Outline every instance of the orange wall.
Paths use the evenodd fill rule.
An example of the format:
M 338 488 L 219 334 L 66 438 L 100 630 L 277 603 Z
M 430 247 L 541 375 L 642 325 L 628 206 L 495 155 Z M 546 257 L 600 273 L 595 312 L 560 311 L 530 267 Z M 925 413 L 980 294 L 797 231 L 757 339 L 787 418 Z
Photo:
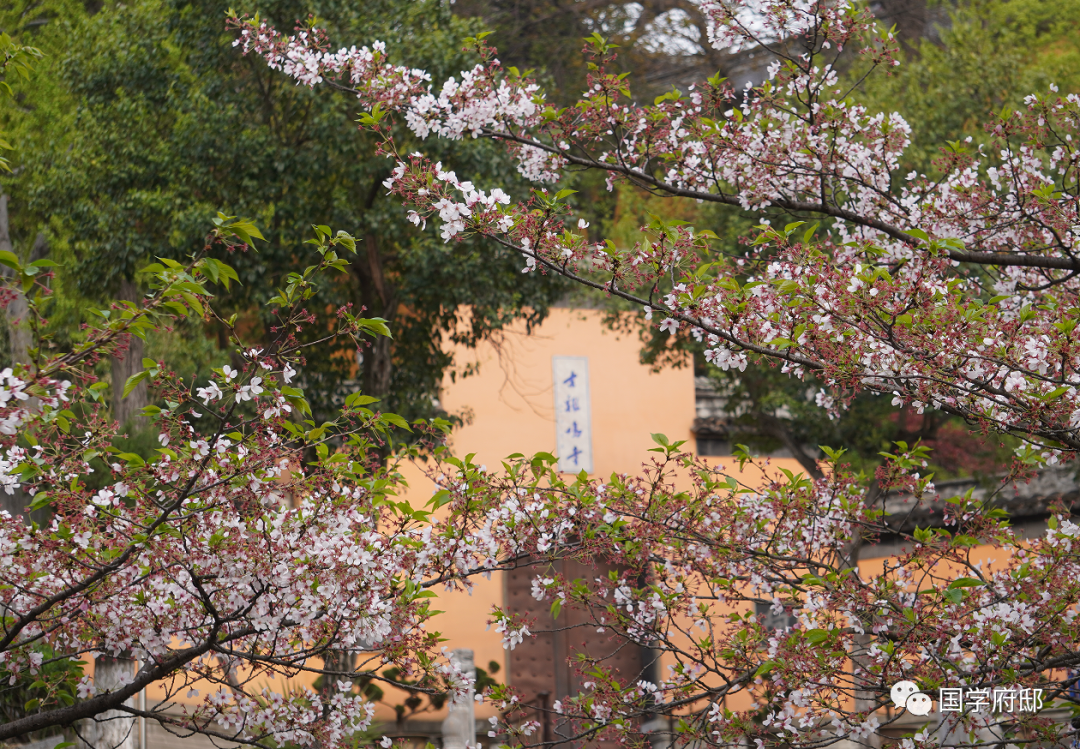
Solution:
M 603 326 L 601 311 L 558 308 L 529 336 L 522 325 L 508 330 L 497 344 L 483 344 L 475 350 L 459 349 L 455 357 L 457 372 L 464 372 L 468 364 L 480 367 L 477 374 L 445 383 L 440 403 L 449 413 L 472 413 L 471 422 L 454 431 L 451 444 L 456 455 L 476 454 L 474 461 L 496 471 L 505 457 L 513 453 L 555 452 L 555 421 L 552 366 L 552 356 L 588 356 L 595 476 L 637 472 L 653 454 L 651 433 L 663 433 L 671 440 L 688 440 L 686 448 L 692 450 L 695 444 L 691 429 L 695 413 L 695 392 L 692 367 L 666 368 L 656 373 L 639 361 L 640 342 L 635 335 L 617 334 Z M 447 649 L 465 647 L 474 649 L 476 664 L 484 668 L 493 659 L 503 666 L 497 678 L 505 679 L 506 659 L 498 633 L 485 629 L 491 606 L 503 604 L 503 576 L 496 575 L 490 580 L 477 580 L 472 593 L 442 593 L 432 607 L 445 612 L 431 624 L 447 639 Z M 418 466 L 407 466 L 404 472 L 410 484 L 409 500 L 418 507 L 428 500 L 435 488 Z M 763 477 L 759 470 L 748 465 L 743 481 L 756 485 Z M 773 459 L 770 465 L 800 472 L 796 461 Z M 477 705 L 477 716 L 484 719 L 495 713 L 484 705 Z M 710 458 L 709 463 L 725 462 L 730 470 L 736 470 L 729 460 Z
M 604 326 L 599 311 L 556 308 L 539 328 L 527 335 L 522 324 L 506 330 L 497 343 L 484 343 L 474 350 L 459 348 L 455 355 L 456 382 L 447 377 L 441 397 L 442 406 L 452 414 L 470 414 L 470 423 L 455 430 L 450 443 L 456 455 L 476 454 L 474 461 L 495 471 L 506 456 L 515 453 L 555 452 L 555 424 L 552 375 L 552 356 L 584 356 L 589 358 L 589 371 L 594 468 L 597 475 L 635 471 L 650 457 L 651 433 L 662 432 L 672 439 L 693 439 L 690 431 L 694 415 L 694 375 L 690 366 L 653 373 L 638 360 L 640 345 L 635 337 L 615 334 Z M 500 636 L 486 624 L 492 606 L 503 604 L 503 579 L 500 573 L 490 580 L 476 579 L 472 593 L 442 593 L 432 607 L 445 612 L 431 624 L 447 638 L 447 648 L 472 647 L 477 665 L 484 667 L 493 659 L 501 665 L 500 681 L 506 677 L 506 660 Z M 420 506 L 432 495 L 433 485 L 418 466 L 408 466 L 404 472 L 410 484 L 408 499 Z M 477 716 L 484 719 L 495 713 L 484 705 L 477 705 Z M 475 375 L 460 377 L 470 366 L 479 368 Z
M 479 365 L 480 373 L 446 386 L 442 400 L 444 408 L 453 413 L 469 408 L 475 416 L 472 423 L 455 431 L 452 445 L 458 453 L 477 452 L 477 459 L 494 467 L 509 453 L 555 452 L 555 431 L 552 373 L 552 356 L 577 356 L 589 358 L 594 465 L 597 475 L 636 470 L 648 456 L 648 448 L 655 446 L 649 434 L 661 431 L 673 440 L 693 438 L 690 432 L 694 416 L 694 386 L 691 366 L 654 373 L 639 361 L 640 344 L 635 336 L 618 335 L 604 327 L 600 311 L 557 308 L 533 335 L 525 335 L 523 325 L 507 332 L 498 348 L 488 343 L 473 351 L 461 350 L 456 357 L 458 371 L 470 363 Z
M 470 413 L 469 423 L 455 430 L 450 443 L 456 454 L 476 453 L 475 461 L 496 471 L 505 457 L 513 453 L 555 452 L 555 422 L 552 375 L 552 356 L 588 356 L 595 476 L 637 472 L 653 455 L 651 433 L 662 432 L 672 441 L 687 440 L 686 450 L 695 449 L 691 428 L 695 414 L 695 394 L 692 367 L 666 368 L 656 373 L 639 361 L 640 342 L 635 335 L 617 334 L 604 327 L 600 311 L 556 308 L 539 328 L 527 335 L 522 324 L 508 329 L 496 343 L 486 343 L 473 350 L 461 348 L 455 352 L 456 379 L 446 378 L 441 396 L 442 406 L 452 414 Z M 492 606 L 503 604 L 503 575 L 495 574 L 490 580 L 474 579 L 471 593 L 438 591 L 431 608 L 443 611 L 430 625 L 445 637 L 447 649 L 472 648 L 477 666 L 486 668 L 492 659 L 502 666 L 496 678 L 505 680 L 506 660 L 500 636 L 486 625 Z M 419 508 L 427 502 L 435 487 L 423 473 L 422 464 L 406 464 L 402 470 L 410 486 L 404 498 Z M 739 479 L 752 486 L 763 482 L 761 469 L 749 465 Z M 769 462 L 773 469 L 801 470 L 794 460 L 774 459 Z M 738 476 L 733 460 L 708 457 L 709 464 L 723 463 Z M 477 705 L 477 718 L 485 719 L 496 713 L 486 705 Z M 376 717 L 393 722 L 393 711 L 381 706 Z M 150 687 L 149 701 L 165 697 L 160 687 Z M 444 712 L 417 716 L 421 720 L 442 719 Z M 283 679 L 266 682 L 271 689 L 285 688 Z M 405 695 L 386 695 L 389 702 L 402 702 Z M 468 367 L 478 367 L 477 374 L 461 377 Z M 178 702 L 189 702 L 182 693 Z

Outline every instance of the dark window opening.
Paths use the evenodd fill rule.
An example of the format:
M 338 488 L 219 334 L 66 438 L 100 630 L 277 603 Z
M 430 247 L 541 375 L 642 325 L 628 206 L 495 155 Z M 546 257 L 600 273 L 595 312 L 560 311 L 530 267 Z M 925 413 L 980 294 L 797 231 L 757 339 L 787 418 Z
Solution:
M 759 601 L 755 603 L 755 614 L 763 618 L 763 626 L 768 629 L 775 630 L 781 630 L 793 627 L 798 621 L 795 614 L 786 612 L 774 613 L 772 602 L 763 602 Z
M 697 440 L 697 455 L 702 456 L 726 456 L 731 455 L 731 444 L 729 440 L 710 437 L 699 437 Z

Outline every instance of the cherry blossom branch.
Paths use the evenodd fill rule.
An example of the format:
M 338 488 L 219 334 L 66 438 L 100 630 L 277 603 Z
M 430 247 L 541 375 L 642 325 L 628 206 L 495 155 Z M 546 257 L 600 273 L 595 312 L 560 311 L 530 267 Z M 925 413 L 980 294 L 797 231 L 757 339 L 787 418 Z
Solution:
M 739 196 L 682 188 L 638 169 L 620 164 L 611 164 L 591 157 L 572 154 L 536 139 L 501 131 L 485 129 L 483 134 L 488 137 L 531 147 L 559 157 L 571 165 L 600 170 L 620 175 L 640 186 L 646 187 L 658 194 L 716 203 L 742 208 L 743 203 Z M 778 197 L 771 204 L 777 208 L 799 214 L 815 214 L 844 220 L 852 224 L 872 229 L 915 248 L 926 247 L 921 239 L 887 222 L 824 202 L 807 202 Z M 972 251 L 948 248 L 944 251 L 949 259 L 959 262 L 991 266 L 1037 268 L 1080 271 L 1080 260 L 1074 257 L 1053 257 L 1029 254 Z

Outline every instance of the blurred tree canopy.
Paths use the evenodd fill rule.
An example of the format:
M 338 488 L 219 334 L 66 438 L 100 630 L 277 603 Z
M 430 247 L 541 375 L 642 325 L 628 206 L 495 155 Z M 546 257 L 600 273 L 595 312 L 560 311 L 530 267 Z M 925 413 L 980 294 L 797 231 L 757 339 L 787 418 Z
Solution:
M 975 146 L 986 140 L 986 124 L 995 120 L 1004 107 L 1022 107 L 1026 95 L 1046 92 L 1053 83 L 1063 92 L 1080 92 L 1080 2 L 1074 0 L 970 0 L 960 3 L 935 6 L 938 21 L 919 40 L 903 49 L 902 64 L 887 76 L 875 76 L 863 83 L 856 97 L 873 109 L 900 111 L 912 127 L 913 140 L 904 167 L 931 174 L 934 161 L 947 141 L 971 136 Z
M 261 305 L 270 294 L 270 280 L 296 268 L 314 223 L 348 231 L 361 238 L 347 278 L 331 289 L 327 307 L 346 302 L 389 321 L 395 341 L 377 342 L 359 352 L 340 346 L 308 361 L 302 376 L 316 411 L 356 388 L 382 398 L 384 407 L 409 418 L 437 412 L 438 385 L 451 363 L 450 342 L 471 345 L 515 319 L 537 324 L 560 291 L 556 281 L 521 278 L 520 259 L 476 242 L 444 244 L 430 229 L 424 233 L 407 222 L 400 206 L 386 199 L 382 184 L 393 164 L 374 154 L 374 141 L 356 130 L 357 108 L 350 96 L 298 88 L 253 57 L 241 57 L 224 25 L 227 5 L 217 0 L 145 0 L 92 7 L 60 4 L 23 36 L 36 37 L 47 56 L 36 73 L 40 82 L 9 126 L 20 140 L 17 174 L 2 185 L 11 197 L 12 234 L 23 247 L 43 228 L 52 240 L 53 258 L 62 263 L 53 320 L 59 335 L 71 335 L 81 317 L 79 298 L 99 299 L 137 281 L 134 271 L 157 256 L 182 258 L 201 245 L 215 212 L 252 217 L 267 238 L 254 251 L 229 259 L 241 276 L 226 303 L 255 338 L 275 320 Z M 477 31 L 477 24 L 456 18 L 445 1 L 381 0 L 357 3 L 339 0 L 269 0 L 245 8 L 286 29 L 299 19 L 314 17 L 335 45 L 385 41 L 390 52 L 431 71 L 437 81 L 472 65 L 460 41 Z M 424 143 L 463 178 L 485 182 L 495 178 L 510 192 L 527 189 L 515 176 L 515 165 L 489 142 Z M 215 329 L 177 331 L 197 348 L 216 338 L 223 349 L 227 343 L 224 325 Z M 148 354 L 165 347 L 182 356 L 185 345 L 148 343 Z

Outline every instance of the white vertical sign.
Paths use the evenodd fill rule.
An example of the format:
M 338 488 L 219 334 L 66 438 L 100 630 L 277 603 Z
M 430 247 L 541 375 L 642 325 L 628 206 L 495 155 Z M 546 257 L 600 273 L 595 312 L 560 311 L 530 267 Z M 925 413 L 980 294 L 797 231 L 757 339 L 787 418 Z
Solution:
M 556 420 L 556 448 L 559 461 L 559 471 L 578 474 L 582 469 L 592 474 L 593 466 L 588 361 L 587 357 L 565 357 L 553 356 L 554 400 Z

